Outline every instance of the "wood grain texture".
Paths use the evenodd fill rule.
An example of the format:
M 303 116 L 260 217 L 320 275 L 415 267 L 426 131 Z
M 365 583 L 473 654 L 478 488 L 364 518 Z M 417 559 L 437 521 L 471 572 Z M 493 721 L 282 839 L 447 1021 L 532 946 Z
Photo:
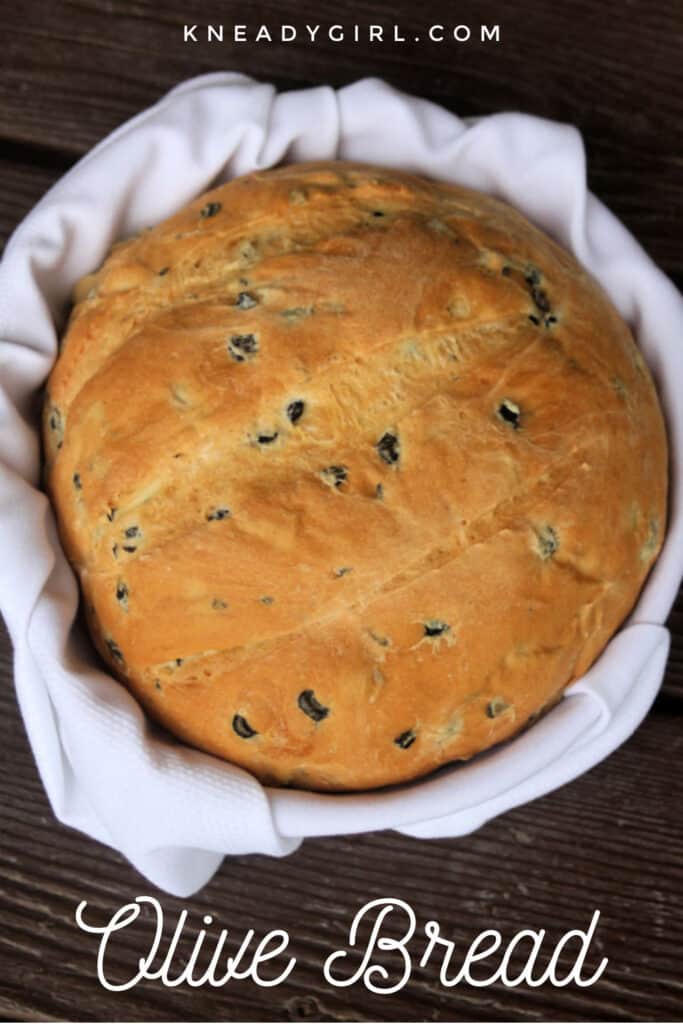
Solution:
M 677 766 L 683 747 L 683 594 L 668 619 L 673 643 L 663 691 L 643 725 L 620 750 L 571 785 L 490 823 L 469 838 L 422 842 L 390 833 L 309 841 L 288 859 L 244 856 L 228 860 L 201 894 L 183 902 L 158 893 L 117 854 L 54 821 L 37 773 L 12 691 L 9 640 L 0 632 L 0 1015 L 8 1020 L 518 1020 L 680 1020 L 683 878 L 682 784 Z M 0 242 L 62 173 L 99 138 L 186 76 L 227 68 L 256 74 L 282 88 L 345 84 L 371 74 L 465 115 L 516 109 L 578 124 L 586 141 L 589 183 L 673 279 L 683 284 L 682 226 L 683 14 L 679 6 L 643 0 L 550 4 L 537 0 L 505 5 L 495 0 L 432 3 L 427 10 L 407 2 L 299 2 L 293 12 L 272 1 L 249 4 L 169 0 L 161 7 L 152 0 L 28 0 L 20 9 L 2 6 L 3 58 L 0 74 Z M 610 957 L 603 980 L 591 989 L 443 989 L 434 964 L 415 971 L 405 990 L 393 996 L 374 996 L 359 986 L 335 990 L 321 976 L 324 957 L 343 944 L 354 914 L 366 901 L 387 894 L 409 901 L 421 924 L 434 917 L 462 951 L 484 927 L 498 927 L 508 937 L 523 927 L 545 927 L 554 940 L 570 927 L 586 927 L 594 908 L 602 911 L 594 957 Z M 102 923 L 121 904 L 143 893 L 160 897 L 171 929 L 182 906 L 190 912 L 180 958 L 188 956 L 204 912 L 230 931 L 229 952 L 252 926 L 259 936 L 274 927 L 287 927 L 298 963 L 290 981 L 269 991 L 243 981 L 218 990 L 165 989 L 156 981 L 119 995 L 105 993 L 95 979 L 95 940 L 76 929 L 73 912 L 82 898 Z M 199 44 L 189 47 L 180 42 L 183 23 L 278 24 L 399 23 L 409 37 L 430 24 L 501 24 L 500 46 L 430 44 Z M 111 959 L 120 978 L 143 951 L 141 934 L 129 934 Z
M 0 137 L 77 156 L 182 79 L 198 74 L 227 69 L 258 76 L 288 90 L 323 83 L 338 87 L 362 77 L 379 76 L 395 86 L 436 101 L 463 116 L 515 109 L 576 124 L 586 138 L 590 186 L 610 204 L 658 262 L 681 279 L 683 260 L 678 242 L 683 222 L 680 193 L 682 163 L 679 120 L 682 87 L 679 54 L 683 22 L 678 5 L 631 0 L 623 10 L 616 0 L 598 6 L 583 0 L 562 4 L 533 0 L 504 5 L 498 0 L 463 0 L 455 6 L 443 0 L 426 5 L 302 0 L 285 12 L 276 0 L 239 5 L 218 0 L 168 0 L 161 10 L 154 0 L 117 0 L 116 5 L 96 0 L 31 0 L 20 9 L 9 5 L 0 9 L 5 61 L 0 79 Z M 321 37 L 330 24 L 380 24 L 389 38 L 392 26 L 398 23 L 407 43 L 333 42 Z M 469 26 L 475 37 L 481 25 L 500 25 L 502 43 L 428 43 L 425 31 L 434 24 Z M 278 26 L 284 21 L 298 29 L 296 42 L 251 44 L 229 41 L 233 24 L 245 24 L 252 38 L 260 24 Z M 225 42 L 183 43 L 183 25 L 225 25 Z M 305 24 L 323 26 L 314 46 L 304 42 Z
M 680 1001 L 679 955 L 683 941 L 682 780 L 670 767 L 683 751 L 680 705 L 656 707 L 638 732 L 615 754 L 571 785 L 490 823 L 474 835 L 460 839 L 422 842 L 388 832 L 308 841 L 288 859 L 247 856 L 228 859 L 202 894 L 184 902 L 158 893 L 115 853 L 53 822 L 7 681 L 0 692 L 0 804 L 4 829 L 0 846 L 0 979 L 0 1012 L 28 1020 L 25 1009 L 42 1019 L 81 1019 L 381 1020 L 675 1020 Z M 405 990 L 392 996 L 372 996 L 359 986 L 336 991 L 323 980 L 322 964 L 331 951 L 343 947 L 353 916 L 367 900 L 389 895 L 409 902 L 422 924 L 433 917 L 462 951 L 484 927 L 496 927 L 508 938 L 523 927 L 546 928 L 555 942 L 570 927 L 586 927 L 595 908 L 602 912 L 591 965 L 603 955 L 611 961 L 603 979 L 592 989 L 454 989 L 440 987 L 436 963 L 415 971 Z M 169 935 L 183 906 L 191 913 L 176 964 L 189 955 L 204 913 L 212 914 L 217 929 L 229 927 L 231 952 L 251 926 L 259 937 L 272 928 L 287 927 L 298 964 L 290 980 L 268 992 L 244 981 L 216 990 L 165 989 L 157 982 L 145 982 L 131 992 L 113 995 L 100 990 L 95 978 L 95 939 L 78 931 L 72 918 L 79 900 L 89 900 L 88 920 L 100 923 L 138 894 L 155 894 L 162 901 Z M 147 931 L 137 930 L 115 948 L 110 962 L 113 980 L 125 980 L 144 951 Z M 416 940 L 411 945 L 416 963 L 423 946 Z M 2 675 L 7 680 L 8 664 L 3 654 Z

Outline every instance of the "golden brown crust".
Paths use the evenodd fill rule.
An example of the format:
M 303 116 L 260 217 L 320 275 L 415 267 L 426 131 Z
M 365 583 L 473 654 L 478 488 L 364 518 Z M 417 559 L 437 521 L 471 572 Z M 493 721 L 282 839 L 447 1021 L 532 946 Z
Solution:
M 171 219 L 114 249 L 100 270 L 81 283 L 44 409 L 48 480 L 66 552 L 78 572 L 95 641 L 103 657 L 156 718 L 184 740 L 247 767 L 264 781 L 324 789 L 361 789 L 407 780 L 507 739 L 590 665 L 630 610 L 661 544 L 665 525 L 668 448 L 654 385 L 626 326 L 596 284 L 571 257 L 505 204 L 473 192 L 359 164 L 294 165 L 252 174 L 202 196 Z

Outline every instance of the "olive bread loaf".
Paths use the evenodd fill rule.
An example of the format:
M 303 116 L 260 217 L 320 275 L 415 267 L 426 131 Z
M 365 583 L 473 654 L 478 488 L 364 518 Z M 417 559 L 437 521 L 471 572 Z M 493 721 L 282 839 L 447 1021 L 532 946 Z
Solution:
M 504 203 L 471 191 L 372 166 L 331 162 L 287 166 L 241 177 L 202 196 L 165 222 L 115 246 L 100 269 L 79 283 L 60 354 L 49 379 L 44 414 L 46 476 L 64 547 L 80 581 L 89 628 L 101 656 L 156 720 L 188 743 L 243 766 L 265 782 L 323 790 L 358 790 L 412 779 L 510 738 L 586 671 L 631 609 L 663 540 L 667 491 L 667 445 L 653 381 L 628 329 L 598 285 L 566 252 Z

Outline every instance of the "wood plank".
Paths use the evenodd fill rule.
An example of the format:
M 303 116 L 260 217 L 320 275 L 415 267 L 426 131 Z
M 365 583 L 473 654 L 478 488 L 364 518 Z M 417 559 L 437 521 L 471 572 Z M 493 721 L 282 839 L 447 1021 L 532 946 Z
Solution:
M 0 17 L 5 45 L 5 72 L 0 82 L 0 137 L 38 144 L 77 155 L 184 77 L 225 68 L 257 74 L 284 89 L 326 82 L 338 86 L 372 73 L 467 116 L 511 108 L 576 123 L 587 138 L 591 186 L 611 205 L 669 273 L 681 276 L 680 146 L 671 132 L 661 131 L 662 120 L 679 123 L 683 73 L 678 56 L 682 23 L 676 7 L 635 0 L 613 17 L 609 4 L 596 8 L 583 0 L 560 6 L 528 0 L 522 13 L 502 8 L 495 0 L 458 4 L 457 22 L 472 26 L 500 24 L 502 44 L 427 43 L 426 24 L 454 24 L 453 6 L 443 1 L 431 5 L 428 18 L 420 8 L 402 11 L 400 22 L 407 44 L 357 42 L 343 45 L 319 38 L 314 46 L 305 42 L 305 24 L 322 24 L 321 34 L 334 22 L 390 25 L 395 21 L 378 2 L 365 5 L 362 18 L 343 14 L 336 3 L 299 2 L 294 16 L 284 18 L 276 0 L 256 3 L 235 19 L 218 0 L 202 4 L 199 43 L 182 43 L 182 31 L 190 16 L 184 3 L 172 0 L 160 12 L 153 0 L 121 0 L 115 14 L 96 0 L 83 0 L 58 5 L 33 3 L 40 16 L 26 17 L 23 9 L 6 7 Z M 300 33 L 297 42 L 251 45 L 227 40 L 234 21 L 245 21 L 252 36 L 260 23 L 278 26 L 284 19 Z M 209 43 L 201 34 L 208 24 L 225 25 L 226 41 Z M 590 45 L 586 45 L 586 20 L 590 19 Z M 421 32 L 421 43 L 410 41 Z
M 521 12 L 503 8 L 494 0 L 463 0 L 455 13 L 447 0 L 435 0 L 428 11 L 405 4 L 400 19 L 379 2 L 365 3 L 362 12 L 349 12 L 337 3 L 302 0 L 286 14 L 275 0 L 261 0 L 240 11 L 227 9 L 219 0 L 208 0 L 194 13 L 180 0 L 169 0 L 161 12 L 154 0 L 119 0 L 115 10 L 94 0 L 73 0 L 62 4 L 34 3 L 32 17 L 23 9 L 7 7 L 0 22 L 5 38 L 5 75 L 0 95 L 1 127 L 7 137 L 38 140 L 82 152 L 105 132 L 173 83 L 192 74 L 226 69 L 263 74 L 285 86 L 324 81 L 336 86 L 355 79 L 360 73 L 381 75 L 405 88 L 472 113 L 519 108 L 547 116 L 579 118 L 597 126 L 596 135 L 644 132 L 654 138 L 660 119 L 678 111 L 680 17 L 674 6 L 634 0 L 615 17 L 608 3 L 597 8 L 586 0 L 550 7 L 541 0 L 529 0 Z M 427 42 L 426 29 L 434 23 L 472 26 L 500 24 L 502 44 Z M 325 38 L 328 26 L 380 23 L 387 31 L 398 20 L 406 43 L 360 41 L 343 45 Z M 284 21 L 298 29 L 297 41 L 261 43 L 257 48 L 228 38 L 234 22 L 245 23 L 251 38 L 260 24 L 278 26 Z M 208 24 L 226 25 L 224 42 L 208 42 L 201 32 Z M 192 21 L 200 23 L 199 43 L 182 42 L 183 26 Z M 306 42 L 305 24 L 322 24 L 316 44 Z
M 674 1020 L 681 996 L 679 957 L 683 934 L 683 828 L 678 810 L 683 800 L 683 781 L 670 767 L 683 748 L 679 713 L 657 710 L 618 752 L 571 785 L 488 824 L 474 835 L 457 840 L 417 841 L 390 832 L 307 841 L 296 854 L 282 860 L 253 855 L 228 859 L 204 892 L 185 902 L 158 893 L 115 853 L 54 822 L 40 784 L 8 683 L 5 657 L 0 695 L 0 811 L 3 827 L 0 849 L 0 1011 L 17 1019 L 153 1020 L 226 1019 L 255 1020 L 384 1020 Z M 322 965 L 329 953 L 344 946 L 353 915 L 366 901 L 390 895 L 410 903 L 421 925 L 434 917 L 462 952 L 484 927 L 497 927 L 508 941 L 522 927 L 545 928 L 554 942 L 571 927 L 586 927 L 595 909 L 601 910 L 597 944 L 589 960 L 594 966 L 604 954 L 611 962 L 603 980 L 590 989 L 504 989 L 442 988 L 435 963 L 417 969 L 421 943 L 411 943 L 416 969 L 406 989 L 393 995 L 373 996 L 357 984 L 349 990 L 332 988 L 322 977 Z M 284 985 L 261 991 L 250 981 L 231 983 L 224 989 L 164 989 L 157 980 L 114 996 L 101 989 L 95 977 L 95 940 L 77 930 L 72 919 L 79 900 L 89 901 L 89 920 L 102 922 L 137 894 L 156 894 L 165 910 L 168 936 L 183 906 L 190 915 L 179 956 L 188 957 L 205 912 L 214 916 L 214 940 L 220 927 L 229 927 L 233 951 L 249 926 L 260 936 L 282 926 L 290 932 L 297 968 Z M 123 980 L 145 948 L 146 934 L 137 927 L 123 934 L 110 959 L 112 977 Z
M 0 1017 L 17 1020 L 220 1019 L 263 1020 L 677 1020 L 683 989 L 680 978 L 683 829 L 679 812 L 682 784 L 674 766 L 683 744 L 683 591 L 669 620 L 674 640 L 663 692 L 644 724 L 619 751 L 575 782 L 458 840 L 421 842 L 391 833 L 310 841 L 284 861 L 257 856 L 230 858 L 203 892 L 187 902 L 160 895 L 116 854 L 54 821 L 35 768 L 12 692 L 7 638 L 0 634 Z M 238 12 L 217 0 L 202 3 L 200 22 L 269 24 L 401 23 L 409 37 L 429 23 L 501 23 L 502 45 L 372 44 L 180 44 L 180 32 L 191 16 L 182 0 L 117 0 L 116 6 L 97 0 L 29 0 L 20 8 L 0 8 L 4 60 L 0 86 L 0 136 L 5 142 L 0 169 L 0 241 L 58 176 L 97 140 L 186 76 L 228 68 L 255 74 L 283 89 L 323 83 L 339 86 L 370 73 L 465 115 L 514 108 L 579 125 L 587 144 L 589 184 L 626 224 L 666 272 L 683 285 L 680 123 L 683 112 L 683 17 L 679 7 L 649 0 L 551 5 L 539 0 L 501 7 L 497 0 L 464 0 L 455 8 L 444 0 L 422 7 L 400 1 L 393 8 L 374 0 L 353 11 L 339 2 L 300 0 L 294 15 L 273 0 L 259 0 Z M 603 979 L 591 989 L 443 989 L 434 964 L 415 970 L 407 988 L 393 996 L 374 996 L 360 987 L 334 990 L 321 977 L 324 958 L 344 943 L 353 915 L 365 901 L 388 894 L 409 901 L 420 922 L 436 917 L 461 953 L 482 928 L 495 926 L 508 938 L 522 927 L 545 927 L 554 940 L 569 927 L 585 927 L 595 907 L 603 913 L 591 962 L 606 954 L 611 963 Z M 183 906 L 191 913 L 179 957 L 188 957 L 204 912 L 214 914 L 215 928 L 230 927 L 229 952 L 251 925 L 259 935 L 274 927 L 288 927 L 298 967 L 286 985 L 263 990 L 246 981 L 218 989 L 165 989 L 155 981 L 118 996 L 105 993 L 95 980 L 95 943 L 73 925 L 74 907 L 84 898 L 101 921 L 140 892 L 158 895 L 167 914 L 167 935 Z M 129 932 L 110 961 L 119 978 L 143 951 L 141 932 Z

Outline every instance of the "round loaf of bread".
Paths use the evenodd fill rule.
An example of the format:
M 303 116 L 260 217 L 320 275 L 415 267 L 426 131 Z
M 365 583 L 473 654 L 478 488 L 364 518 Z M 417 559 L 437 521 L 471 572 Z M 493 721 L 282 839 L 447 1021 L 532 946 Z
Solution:
M 325 790 L 357 790 L 410 780 L 507 739 L 559 698 L 564 687 L 587 670 L 632 608 L 662 541 L 666 515 L 667 451 L 663 420 L 652 380 L 628 329 L 598 285 L 567 253 L 506 204 L 475 192 L 384 169 L 332 161 L 248 174 L 204 195 L 165 222 L 115 246 L 101 268 L 78 285 L 62 349 L 49 380 L 44 419 L 47 482 L 66 552 L 80 581 L 89 626 L 100 655 L 156 719 L 184 741 L 247 768 L 264 782 Z

